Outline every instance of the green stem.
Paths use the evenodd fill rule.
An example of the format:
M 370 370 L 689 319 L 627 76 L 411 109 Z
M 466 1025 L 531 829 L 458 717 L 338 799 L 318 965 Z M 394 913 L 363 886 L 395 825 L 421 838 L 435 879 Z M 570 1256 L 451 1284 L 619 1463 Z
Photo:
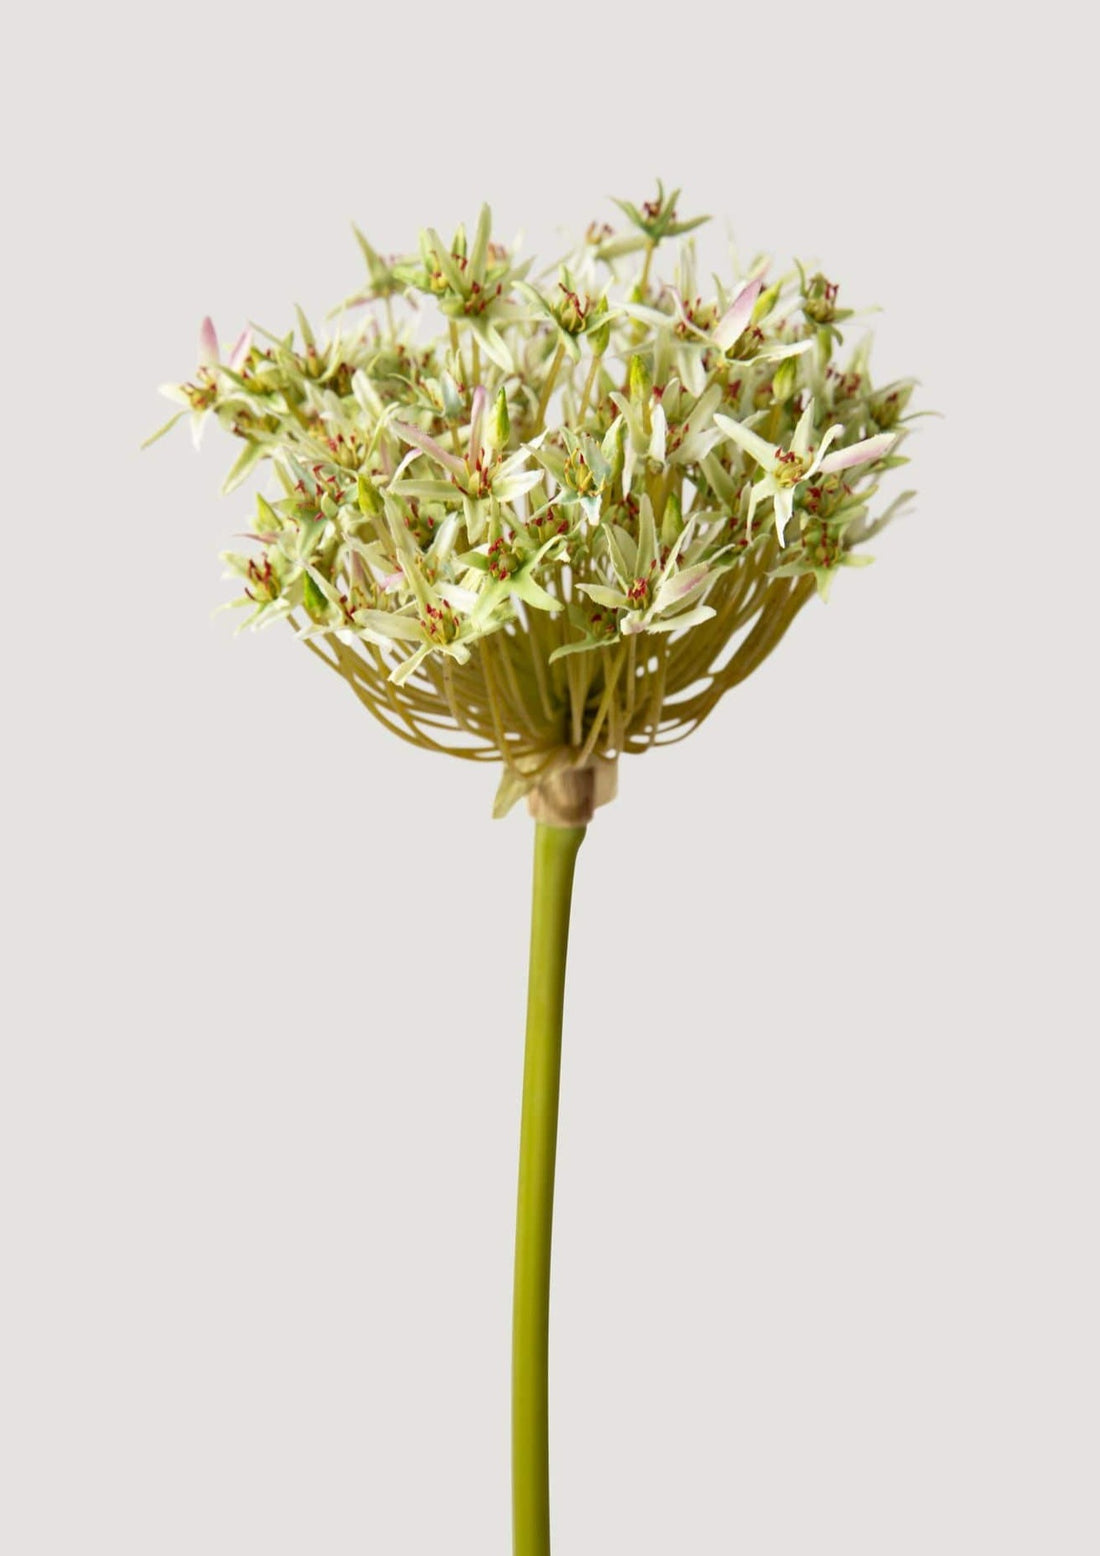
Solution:
M 582 426 L 586 415 L 590 396 L 603 355 L 594 355 L 584 384 L 580 407 L 577 417 L 578 426 Z
M 552 1216 L 560 1074 L 562 1020 L 571 895 L 576 856 L 587 829 L 536 823 L 525 1061 L 524 1066 L 516 1236 L 513 1320 L 512 1459 L 514 1556 L 550 1556 L 548 1433 L 548 1337 Z
M 535 423 L 532 432 L 532 436 L 536 435 L 542 430 L 552 391 L 565 351 L 564 345 L 560 340 L 543 384 L 537 408 Z
M 647 244 L 643 268 L 638 285 L 639 295 L 639 301 L 645 303 L 647 297 L 649 277 L 653 255 L 658 244 L 651 239 Z

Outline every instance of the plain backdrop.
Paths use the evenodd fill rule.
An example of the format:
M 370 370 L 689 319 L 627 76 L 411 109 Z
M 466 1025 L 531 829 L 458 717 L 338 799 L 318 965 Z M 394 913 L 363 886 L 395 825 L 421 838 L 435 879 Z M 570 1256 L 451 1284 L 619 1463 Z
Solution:
M 217 554 L 248 521 L 250 496 L 218 497 L 230 449 L 213 436 L 196 459 L 185 432 L 139 456 L 138 443 L 167 413 L 155 386 L 190 373 L 203 313 L 229 338 L 249 319 L 285 330 L 295 300 L 317 317 L 360 282 L 352 220 L 390 252 L 493 204 L 498 232 L 550 259 L 616 196 L 646 199 L 658 174 L 718 220 L 704 243 L 819 261 L 852 305 L 876 304 L 877 372 L 920 377 L 919 405 L 940 410 L 909 441 L 918 510 L 876 542 L 876 563 L 806 610 L 780 651 L 685 745 L 623 764 L 620 799 L 594 823 L 579 861 L 564 1059 L 550 1351 L 555 1555 L 1093 1556 L 1100 1547 L 1094 584 L 1097 539 L 1092 55 L 1063 3 L 982 22 L 978 6 L 826 7 L 64 6 L 22 12 L 8 25 L 4 93 L 4 1029 L 0 1088 L 0 1547 L 7 1556 L 411 1556 L 509 1551 L 509 1324 L 531 832 L 526 816 L 490 820 L 494 774 L 393 742 L 285 631 L 234 638 Z

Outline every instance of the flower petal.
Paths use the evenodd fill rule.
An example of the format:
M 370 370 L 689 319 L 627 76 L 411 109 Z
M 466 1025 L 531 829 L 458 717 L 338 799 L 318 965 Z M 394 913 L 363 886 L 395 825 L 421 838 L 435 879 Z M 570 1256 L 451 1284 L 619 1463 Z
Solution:
M 780 488 L 775 491 L 773 499 L 777 534 L 780 544 L 784 545 L 785 530 L 792 516 L 794 493 L 792 488 Z
M 721 351 L 725 352 L 737 341 L 750 322 L 755 304 L 763 285 L 763 278 L 748 282 L 741 288 L 731 306 L 714 327 L 712 339 Z
M 791 451 L 804 460 L 808 454 L 809 441 L 813 425 L 813 414 L 814 408 L 813 397 L 809 396 L 804 410 L 797 425 L 790 444 Z
M 771 474 L 778 466 L 775 447 L 746 426 L 722 414 L 715 414 L 714 421 L 724 434 L 735 442 L 759 464 Z
M 211 366 L 217 364 L 219 357 L 219 346 L 215 327 L 210 317 L 206 316 L 203 320 L 200 328 L 198 340 L 198 366 Z
M 820 463 L 818 467 L 821 473 L 828 474 L 870 462 L 882 457 L 892 448 L 897 439 L 897 433 L 882 433 L 828 454 Z
M 391 424 L 392 428 L 403 441 L 412 445 L 465 482 L 467 473 L 464 463 L 455 455 L 447 451 L 427 434 L 420 429 L 395 419 Z
M 700 562 L 683 569 L 661 584 L 656 593 L 654 600 L 654 611 L 659 614 L 666 610 L 672 605 L 682 601 L 703 586 L 710 572 L 710 562 Z
M 246 327 L 242 332 L 234 344 L 227 360 L 227 366 L 232 370 L 238 372 L 246 360 L 251 349 L 252 341 L 252 330 Z
M 482 440 L 484 419 L 487 401 L 487 393 L 485 387 L 479 383 L 475 389 L 472 397 L 469 442 L 469 464 L 473 467 L 484 449 Z
M 661 405 L 657 404 L 652 411 L 651 422 L 652 428 L 648 451 L 648 457 L 657 463 L 664 464 L 666 455 L 667 418 Z

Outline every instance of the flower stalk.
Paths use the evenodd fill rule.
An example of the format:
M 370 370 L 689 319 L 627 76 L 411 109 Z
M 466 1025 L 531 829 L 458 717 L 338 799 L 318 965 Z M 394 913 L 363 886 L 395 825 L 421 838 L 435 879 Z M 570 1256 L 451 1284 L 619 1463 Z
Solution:
M 514 1556 L 550 1556 L 548 1421 L 548 1352 L 551 1245 L 565 976 L 571 896 L 576 858 L 587 829 L 584 825 L 563 826 L 547 821 L 536 821 L 527 1017 L 523 1085 L 515 1253 L 512 1370 L 512 1455 Z

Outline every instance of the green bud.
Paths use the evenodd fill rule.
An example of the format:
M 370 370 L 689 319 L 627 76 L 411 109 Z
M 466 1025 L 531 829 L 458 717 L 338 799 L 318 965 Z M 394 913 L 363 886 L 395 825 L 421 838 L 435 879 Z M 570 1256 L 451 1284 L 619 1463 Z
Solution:
M 384 507 L 381 496 L 374 484 L 361 473 L 357 481 L 357 494 L 359 507 L 363 514 L 369 517 L 381 517 L 384 511 Z
M 588 338 L 593 355 L 601 358 L 607 350 L 610 343 L 611 333 L 611 323 L 609 317 L 606 321 L 588 330 Z M 610 312 L 606 296 L 601 296 L 591 310 L 592 318 L 603 318 Z
M 780 362 L 774 374 L 772 390 L 774 400 L 781 403 L 791 398 L 797 388 L 798 376 L 798 366 L 795 358 L 788 358 Z
M 836 284 L 832 283 L 819 271 L 804 286 L 803 310 L 807 318 L 820 325 L 831 323 L 837 316 L 836 299 L 838 288 Z
M 323 622 L 328 617 L 329 602 L 311 575 L 307 572 L 303 576 L 303 605 L 308 615 L 316 622 Z
M 909 382 L 875 397 L 870 402 L 870 413 L 879 429 L 885 431 L 894 428 L 905 409 L 911 396 L 913 385 Z
M 781 289 L 780 284 L 776 283 L 762 291 L 755 303 L 750 321 L 755 324 L 765 318 L 772 310 L 778 301 Z
M 507 447 L 511 430 L 507 402 L 506 388 L 502 385 L 498 392 L 488 419 L 485 435 L 487 446 L 495 451 Z
M 600 451 L 608 469 L 607 481 L 610 484 L 621 477 L 625 462 L 625 442 L 626 424 L 621 416 L 617 416 L 601 442 Z
M 300 306 L 294 305 L 299 325 L 299 330 L 307 351 L 315 348 L 315 337 L 303 311 Z
M 449 421 L 456 422 L 462 418 L 464 409 L 463 402 L 459 394 L 456 382 L 450 372 L 444 371 L 440 379 L 440 384 L 444 414 Z
M 256 498 L 257 506 L 257 529 L 264 533 L 280 532 L 283 526 L 282 522 L 278 515 L 262 495 L 257 494 Z
M 633 405 L 641 405 L 647 403 L 652 392 L 653 380 L 645 356 L 641 353 L 635 353 L 630 357 L 628 379 L 629 397 Z

